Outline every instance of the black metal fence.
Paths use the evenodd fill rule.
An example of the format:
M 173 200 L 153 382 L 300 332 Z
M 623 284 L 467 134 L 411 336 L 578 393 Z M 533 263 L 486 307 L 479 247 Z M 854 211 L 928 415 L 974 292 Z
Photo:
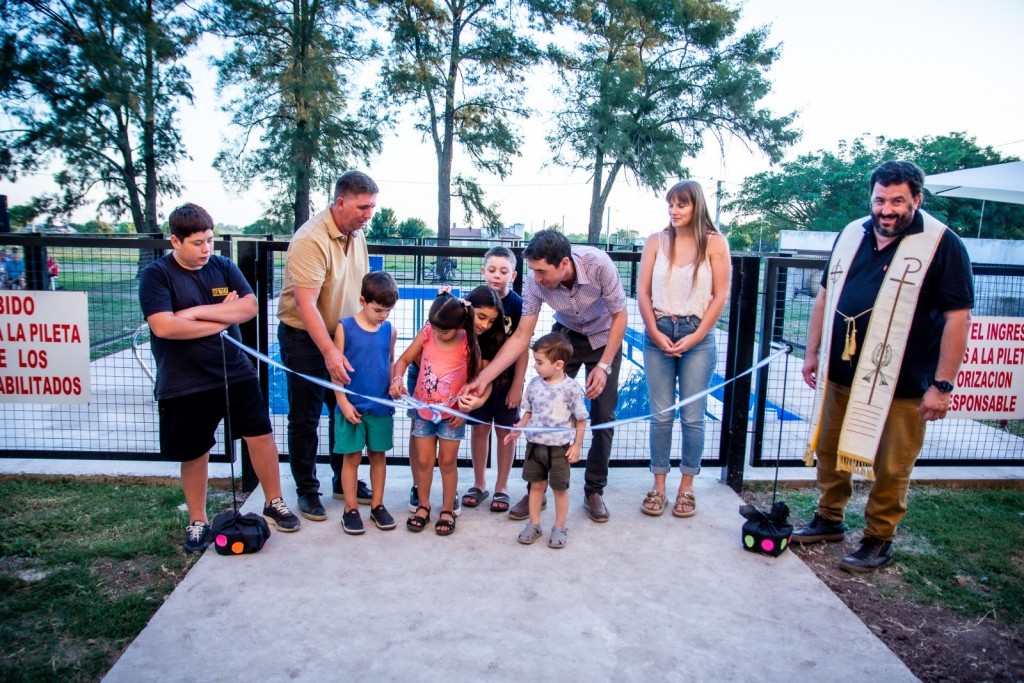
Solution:
M 142 267 L 171 247 L 163 237 L 18 235 L 0 237 L 0 247 L 17 246 L 33 260 L 27 273 L 29 289 L 43 289 L 52 285 L 40 269 L 50 254 L 61 263 L 56 288 L 88 293 L 93 402 L 86 406 L 0 402 L 0 457 L 159 460 L 156 405 L 152 395 L 151 362 L 145 330 L 136 337 L 141 353 L 132 353 L 132 338 L 144 326 L 137 295 L 138 275 Z M 741 486 L 744 466 L 800 465 L 812 393 L 799 378 L 806 327 L 821 259 L 734 255 L 731 298 L 715 334 L 719 360 L 714 384 L 736 377 L 770 354 L 773 341 L 793 346 L 792 356 L 716 389 L 710 397 L 704 466 L 721 466 L 730 486 Z M 489 244 L 478 246 L 371 245 L 371 268 L 389 271 L 399 283 L 401 298 L 391 317 L 399 332 L 399 354 L 422 325 L 439 284 L 448 284 L 463 294 L 482 283 L 483 255 Z M 949 420 L 931 427 L 920 465 L 1024 465 L 1024 427 L 1019 420 L 998 425 L 968 420 Z M 278 359 L 276 301 L 282 279 L 287 242 L 244 238 L 218 240 L 218 252 L 233 257 L 255 289 L 261 310 L 256 318 L 241 327 L 245 344 Z M 618 418 L 643 417 L 649 413 L 642 355 L 643 325 L 635 302 L 639 252 L 612 251 L 628 298 L 628 327 L 624 343 Z M 976 266 L 979 315 L 1022 315 L 1024 269 Z M 617 428 L 612 452 L 614 466 L 646 466 L 648 462 L 648 422 L 642 419 Z M 283 459 L 287 459 L 285 435 L 287 404 L 284 371 L 260 364 L 260 377 Z M 409 423 L 399 415 L 392 462 L 407 462 Z M 518 291 L 525 274 L 519 246 L 515 248 L 519 274 L 514 285 Z M 550 310 L 544 308 L 537 331 L 551 328 Z M 327 460 L 326 418 L 321 425 L 322 459 Z M 459 455 L 463 465 L 469 462 L 469 441 L 465 441 Z M 213 460 L 226 460 L 221 446 Z

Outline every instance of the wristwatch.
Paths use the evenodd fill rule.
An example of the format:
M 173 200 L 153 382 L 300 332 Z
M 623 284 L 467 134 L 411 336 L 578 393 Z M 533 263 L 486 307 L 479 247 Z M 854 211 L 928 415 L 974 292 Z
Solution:
M 931 385 L 938 389 L 942 393 L 947 394 L 952 392 L 955 388 L 953 384 L 947 381 L 943 380 L 932 380 Z
M 610 376 L 612 367 L 610 364 L 599 362 L 595 364 L 599 368 L 603 370 L 606 376 Z

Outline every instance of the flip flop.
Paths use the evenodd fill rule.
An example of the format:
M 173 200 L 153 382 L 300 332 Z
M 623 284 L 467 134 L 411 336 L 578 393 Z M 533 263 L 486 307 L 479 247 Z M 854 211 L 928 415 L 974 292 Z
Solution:
M 477 487 L 471 487 L 466 494 L 462 496 L 462 503 L 465 507 L 476 508 L 489 497 L 490 493 Z
M 511 505 L 511 500 L 508 494 L 500 492 L 494 494 L 490 507 L 491 512 L 503 513 L 508 511 Z

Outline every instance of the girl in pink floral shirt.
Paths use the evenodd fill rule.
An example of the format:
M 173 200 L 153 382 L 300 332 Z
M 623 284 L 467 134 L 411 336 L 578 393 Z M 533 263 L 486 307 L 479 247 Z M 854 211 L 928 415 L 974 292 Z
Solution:
M 408 393 L 402 382 L 408 364 L 417 363 L 420 373 L 412 396 L 423 403 L 464 410 L 466 406 L 460 406 L 458 394 L 467 381 L 476 376 L 480 365 L 480 351 L 475 332 L 473 308 L 470 304 L 447 293 L 442 293 L 432 303 L 427 323 L 395 364 L 390 392 L 394 399 Z M 442 480 L 442 508 L 435 526 L 437 535 L 454 534 L 456 524 L 453 509 L 457 483 L 457 456 L 459 443 L 464 436 L 465 426 L 462 418 L 421 407 L 412 421 L 414 480 L 419 492 L 420 504 L 406 523 L 409 531 L 420 532 L 429 524 L 431 508 L 429 504 L 435 457 L 438 462 Z

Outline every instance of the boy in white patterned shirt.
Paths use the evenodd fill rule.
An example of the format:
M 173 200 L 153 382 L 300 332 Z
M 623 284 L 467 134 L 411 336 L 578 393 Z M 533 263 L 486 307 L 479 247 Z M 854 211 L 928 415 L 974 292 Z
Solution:
M 544 335 L 533 344 L 534 365 L 537 375 L 527 386 L 522 403 L 523 417 L 514 427 L 538 427 L 561 428 L 548 431 L 529 432 L 527 438 L 528 443 L 523 470 L 523 479 L 530 483 L 529 502 L 530 519 L 517 538 L 521 544 L 533 544 L 541 535 L 540 522 L 541 510 L 548 484 L 553 489 L 556 516 L 548 546 L 554 548 L 563 548 L 567 542 L 566 520 L 568 509 L 568 493 L 571 464 L 580 459 L 582 441 L 588 415 L 581 386 L 573 379 L 567 377 L 564 370 L 573 353 L 572 343 L 563 335 L 557 332 Z M 510 443 L 519 437 L 521 431 L 513 431 L 505 437 L 505 442 Z

